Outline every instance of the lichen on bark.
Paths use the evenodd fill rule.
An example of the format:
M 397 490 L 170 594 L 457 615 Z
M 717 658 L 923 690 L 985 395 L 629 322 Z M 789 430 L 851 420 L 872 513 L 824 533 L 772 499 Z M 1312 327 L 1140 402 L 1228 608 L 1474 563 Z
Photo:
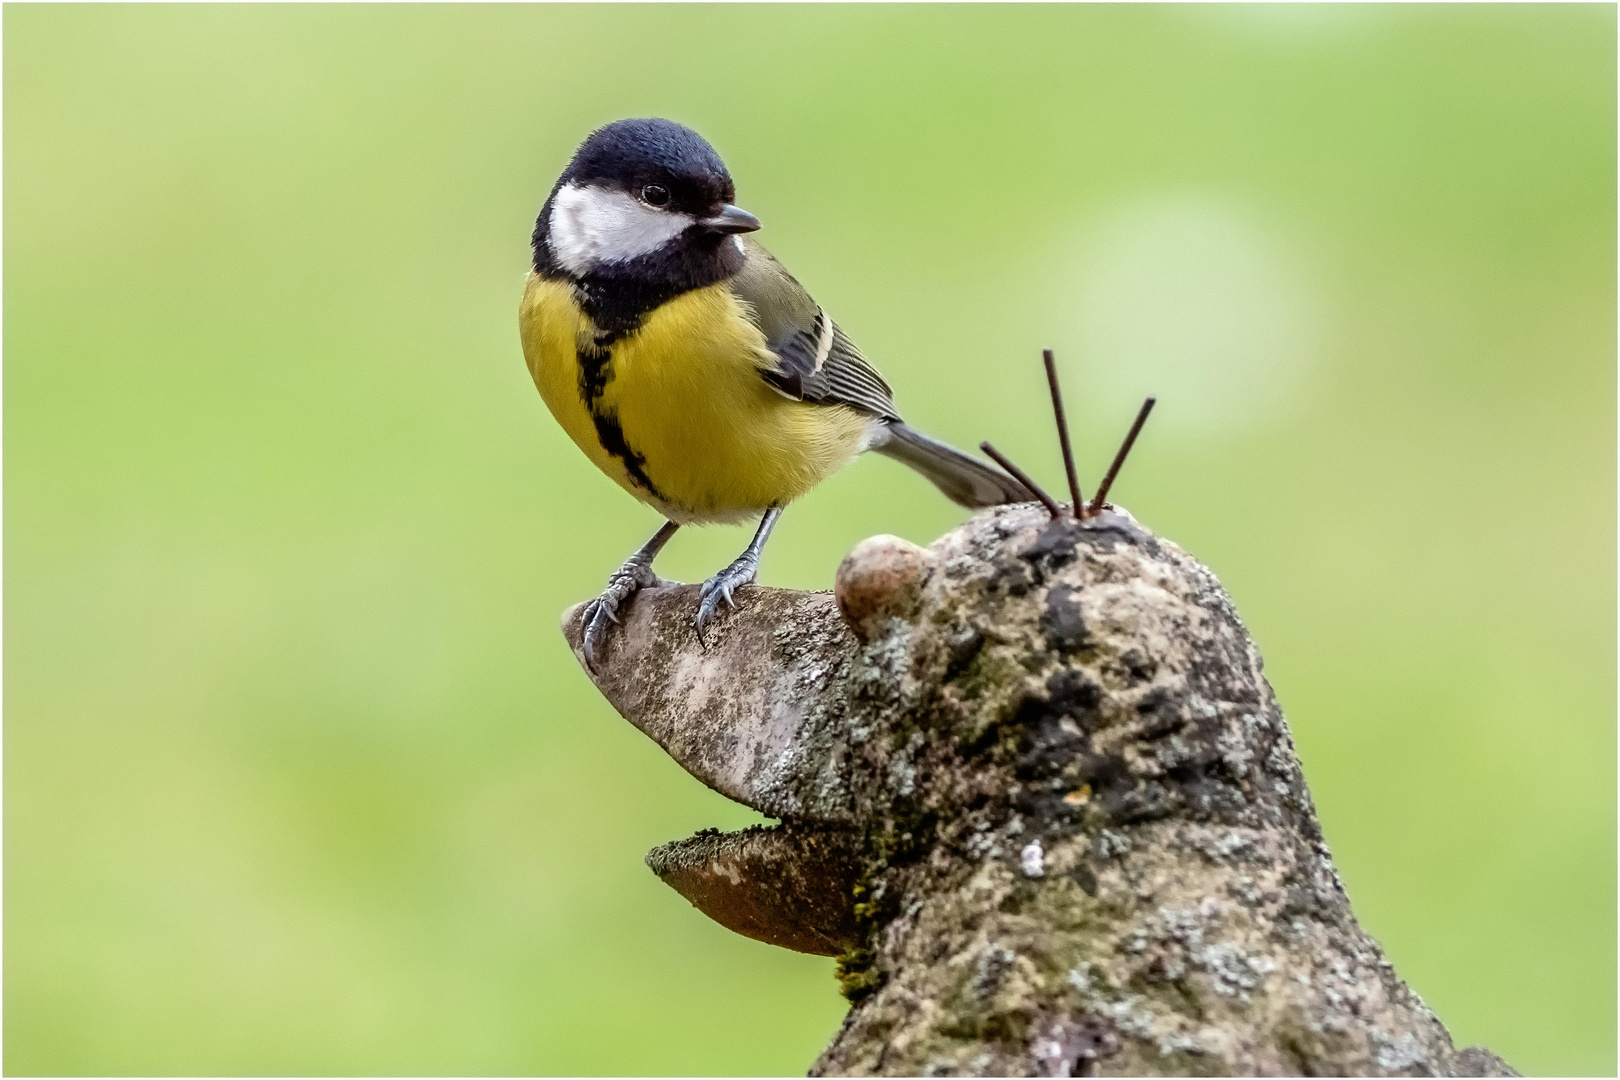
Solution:
M 1116 509 L 1078 523 L 1028 506 L 987 511 L 924 550 L 887 537 L 861 544 L 840 567 L 836 596 L 748 589 L 704 651 L 688 632 L 693 590 L 675 587 L 642 593 L 608 651 L 598 684 L 622 713 L 710 786 L 785 822 L 727 845 L 705 836 L 661 848 L 654 869 L 708 913 L 749 936 L 839 955 L 838 973 L 851 1009 L 813 1075 L 1513 1075 L 1503 1062 L 1481 1049 L 1462 1051 L 1356 922 L 1324 841 L 1284 719 L 1230 598 L 1208 570 Z M 577 646 L 577 608 L 564 625 Z

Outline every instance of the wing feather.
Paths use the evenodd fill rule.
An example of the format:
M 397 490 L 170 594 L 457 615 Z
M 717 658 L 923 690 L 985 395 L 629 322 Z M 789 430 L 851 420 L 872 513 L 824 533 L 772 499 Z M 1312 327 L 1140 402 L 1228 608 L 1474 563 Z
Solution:
M 864 358 L 856 346 L 792 276 L 762 246 L 745 240 L 748 260 L 742 271 L 731 280 L 731 287 L 759 326 L 777 363 L 760 374 L 773 389 L 787 397 L 816 404 L 852 406 L 882 418 L 898 420 L 891 389 L 878 372 Z

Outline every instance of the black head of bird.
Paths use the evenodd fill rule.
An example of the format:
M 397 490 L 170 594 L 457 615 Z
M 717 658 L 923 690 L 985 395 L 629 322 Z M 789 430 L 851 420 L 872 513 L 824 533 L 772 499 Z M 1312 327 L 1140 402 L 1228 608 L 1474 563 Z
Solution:
M 671 281 L 693 289 L 736 273 L 745 256 L 733 236 L 760 228 L 758 219 L 733 204 L 736 189 L 728 171 L 713 147 L 697 133 L 670 120 L 632 119 L 615 122 L 592 133 L 581 145 L 554 188 L 538 219 L 534 237 L 536 268 L 581 280 L 599 276 Z

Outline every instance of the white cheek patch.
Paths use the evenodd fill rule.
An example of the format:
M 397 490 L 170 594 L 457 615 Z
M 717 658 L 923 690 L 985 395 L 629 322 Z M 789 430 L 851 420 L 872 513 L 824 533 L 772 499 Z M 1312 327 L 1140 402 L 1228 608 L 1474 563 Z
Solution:
M 604 265 L 626 261 L 656 250 L 682 234 L 696 220 L 688 214 L 657 210 L 646 206 L 627 193 L 571 184 L 559 189 L 554 198 L 549 223 L 550 244 L 557 261 L 571 273 L 583 274 Z

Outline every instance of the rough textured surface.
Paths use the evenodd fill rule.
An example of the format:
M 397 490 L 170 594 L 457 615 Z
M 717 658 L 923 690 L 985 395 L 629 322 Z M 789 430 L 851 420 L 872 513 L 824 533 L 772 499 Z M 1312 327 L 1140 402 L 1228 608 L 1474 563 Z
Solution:
M 853 1008 L 813 1073 L 919 1075 L 1513 1075 L 1485 1050 L 1461 1050 L 1356 922 L 1328 855 L 1283 717 L 1261 672 L 1260 659 L 1219 582 L 1192 558 L 1115 511 L 1076 525 L 1027 506 L 989 511 L 942 538 L 896 576 L 893 544 L 869 545 L 879 563 L 863 569 L 859 547 L 840 570 L 840 580 L 896 581 L 915 594 L 886 612 L 881 603 L 859 608 L 857 637 L 827 595 L 746 589 L 706 654 L 688 630 L 696 590 L 658 589 L 638 596 L 605 665 L 601 688 L 622 713 L 713 788 L 801 827 L 836 825 L 854 837 L 849 905 L 855 944 L 840 956 L 840 979 Z M 793 855 L 791 840 L 765 860 L 720 860 L 738 875 L 707 873 L 704 890 L 735 889 L 756 922 L 801 918 L 751 900 Z M 753 936 L 823 933 L 786 924 Z M 564 628 L 577 643 L 577 615 Z

